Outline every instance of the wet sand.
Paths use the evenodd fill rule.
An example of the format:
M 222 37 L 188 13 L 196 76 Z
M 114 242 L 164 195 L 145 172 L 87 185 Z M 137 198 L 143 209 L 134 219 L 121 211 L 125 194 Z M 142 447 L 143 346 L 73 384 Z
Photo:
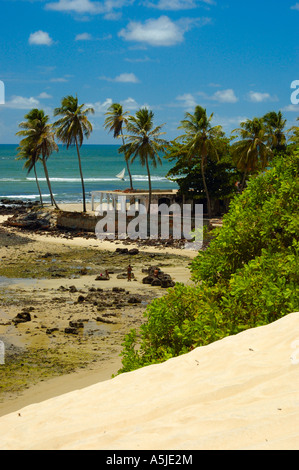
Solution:
M 111 378 L 120 369 L 122 344 L 126 333 L 132 328 L 137 328 L 145 321 L 144 314 L 147 305 L 152 299 L 166 294 L 166 289 L 143 284 L 142 280 L 145 275 L 142 268 L 158 264 L 176 282 L 191 283 L 188 263 L 197 254 L 191 251 L 168 248 L 140 247 L 138 256 L 116 255 L 116 248 L 129 246 L 123 243 L 82 238 L 68 238 L 19 230 L 0 226 L 0 258 L 2 266 L 16 278 L 0 282 L 0 337 L 7 347 L 7 365 L 9 358 L 28 350 L 33 354 L 17 367 L 10 380 L 21 385 L 0 392 L 0 416 L 28 405 Z M 99 267 L 99 272 L 91 274 L 85 269 L 84 274 L 65 276 L 58 271 L 62 267 L 69 266 L 73 255 L 77 257 L 94 252 L 94 265 Z M 31 321 L 15 325 L 12 321 L 17 313 L 31 309 Z M 118 279 L 117 274 L 125 272 L 129 262 L 133 265 L 134 280 Z M 78 328 L 78 334 L 66 334 L 64 330 L 70 326 L 70 322 L 83 322 L 84 327 Z M 110 279 L 106 281 L 95 280 L 105 266 L 109 265 Z M 40 278 L 42 271 L 41 266 L 53 271 L 48 278 Z M 4 381 L 9 379 L 9 375 L 0 364 L 0 373 L 4 374 Z M 133 296 L 138 297 L 138 303 L 129 303 Z M 82 263 L 83 267 L 92 260 L 93 255 Z M 0 225 L 7 217 L 1 216 Z

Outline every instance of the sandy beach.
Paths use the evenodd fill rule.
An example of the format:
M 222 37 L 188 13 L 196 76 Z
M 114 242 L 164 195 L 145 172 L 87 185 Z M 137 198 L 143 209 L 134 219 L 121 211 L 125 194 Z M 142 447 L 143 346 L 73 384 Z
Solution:
M 189 250 L 137 245 L 114 241 L 101 241 L 94 238 L 24 231 L 2 225 L 8 216 L 0 216 L 0 276 L 1 280 L 0 337 L 5 343 L 5 364 L 0 365 L 1 382 L 0 407 L 0 449 L 5 450 L 151 450 L 299 450 L 299 350 L 298 313 L 294 312 L 269 325 L 248 330 L 165 362 L 120 375 L 122 342 L 126 333 L 142 324 L 147 303 L 165 294 L 166 289 L 141 282 L 148 267 L 157 265 L 176 282 L 191 284 L 189 265 L 196 253 Z M 128 283 L 125 271 L 129 262 L 133 266 L 134 279 Z M 30 320 L 17 324 L 14 320 L 20 315 L 30 315 Z M 98 280 L 106 268 L 110 274 L 109 280 Z M 116 250 L 121 248 L 137 249 L 134 255 Z
M 299 313 L 293 313 L 269 325 L 252 329 L 224 339 L 158 365 L 149 366 L 36 404 L 31 405 L 0 418 L 0 449 L 59 450 L 168 450 L 299 450 L 299 401 L 298 348 L 298 327 Z
M 121 345 L 126 333 L 143 323 L 147 302 L 166 293 L 165 289 L 141 283 L 146 274 L 142 271 L 149 266 L 158 265 L 171 276 L 174 282 L 191 283 L 188 263 L 197 254 L 190 250 L 181 250 L 173 248 L 139 247 L 135 244 L 80 237 L 67 237 L 16 229 L 1 225 L 9 216 L 3 214 L 0 218 L 1 299 L 0 314 L 0 337 L 6 346 L 6 364 L 13 360 L 15 369 L 9 371 L 0 366 L 0 372 L 3 376 L 0 397 L 0 416 L 28 405 L 111 378 L 121 367 Z M 13 320 L 18 314 L 30 310 L 31 321 L 15 324 Z M 140 249 L 136 256 L 117 254 L 116 248 Z M 133 280 L 128 282 L 126 276 L 128 262 L 133 266 Z M 108 267 L 111 279 L 102 281 L 96 279 Z M 77 334 L 64 333 L 71 325 L 79 326 Z M 66 209 L 80 210 L 78 204 Z M 1 278 L 6 272 L 9 278 Z M 124 278 L 120 279 L 118 274 L 123 274 Z

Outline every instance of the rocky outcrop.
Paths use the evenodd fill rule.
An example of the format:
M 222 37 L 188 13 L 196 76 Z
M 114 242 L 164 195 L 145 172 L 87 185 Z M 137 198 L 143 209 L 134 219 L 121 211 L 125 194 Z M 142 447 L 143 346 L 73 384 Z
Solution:
M 18 313 L 14 319 L 11 321 L 16 325 L 20 323 L 23 323 L 31 321 L 31 314 L 27 311 L 23 311 L 19 313 Z
M 143 272 L 148 274 L 142 280 L 143 284 L 149 284 L 153 286 L 159 286 L 163 288 L 169 288 L 174 286 L 175 284 L 170 275 L 161 271 L 159 267 L 157 266 L 153 266 L 146 269 L 143 269 Z

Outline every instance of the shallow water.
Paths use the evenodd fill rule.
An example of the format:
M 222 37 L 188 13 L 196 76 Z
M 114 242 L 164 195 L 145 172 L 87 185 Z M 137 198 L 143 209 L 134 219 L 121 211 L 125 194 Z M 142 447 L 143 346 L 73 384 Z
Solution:
M 29 285 L 31 284 L 35 284 L 36 283 L 36 279 L 26 278 L 8 278 L 4 276 L 0 276 L 0 287 L 3 286 L 7 286 L 13 284 L 17 284 L 21 283 Z

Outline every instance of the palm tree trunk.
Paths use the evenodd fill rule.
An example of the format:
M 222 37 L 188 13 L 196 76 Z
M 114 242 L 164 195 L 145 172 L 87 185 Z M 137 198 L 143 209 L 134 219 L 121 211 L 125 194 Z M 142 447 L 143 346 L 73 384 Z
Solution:
M 130 180 L 130 189 L 133 190 L 133 186 L 132 177 L 130 170 L 129 164 L 127 159 L 126 158 L 125 156 L 126 163 L 129 176 Z M 123 145 L 125 145 L 125 143 L 123 135 L 122 130 L 121 131 Z
M 149 189 L 149 196 L 148 205 L 148 209 L 147 213 L 149 214 L 150 213 L 150 209 L 152 196 L 152 191 L 151 180 L 149 166 L 148 162 L 148 158 L 146 155 L 146 166 L 148 175 Z
M 41 206 L 43 206 L 43 202 L 42 195 L 38 179 L 36 170 L 36 166 L 34 162 L 34 170 L 36 182 L 38 188 L 40 199 Z
M 201 159 L 201 171 L 203 182 L 205 194 L 206 194 L 207 204 L 208 218 L 210 219 L 212 215 L 211 212 L 211 205 L 210 198 L 207 186 L 205 177 L 204 164 L 204 158 L 205 158 L 202 154 Z
M 79 165 L 80 174 L 82 187 L 83 203 L 83 212 L 86 212 L 86 206 L 85 193 L 85 189 L 83 175 L 82 171 L 81 160 L 80 155 L 79 148 L 77 140 L 77 137 L 75 137 L 76 146 L 77 150 L 77 153 Z
M 55 205 L 56 209 L 60 210 L 54 198 L 52 191 L 50 182 L 47 168 L 45 160 L 45 158 L 42 158 L 42 161 L 46 178 L 50 194 L 51 200 L 51 204 L 54 205 Z
M 241 185 L 240 191 L 242 192 L 244 188 L 247 174 L 247 167 L 244 172 L 244 173 Z

